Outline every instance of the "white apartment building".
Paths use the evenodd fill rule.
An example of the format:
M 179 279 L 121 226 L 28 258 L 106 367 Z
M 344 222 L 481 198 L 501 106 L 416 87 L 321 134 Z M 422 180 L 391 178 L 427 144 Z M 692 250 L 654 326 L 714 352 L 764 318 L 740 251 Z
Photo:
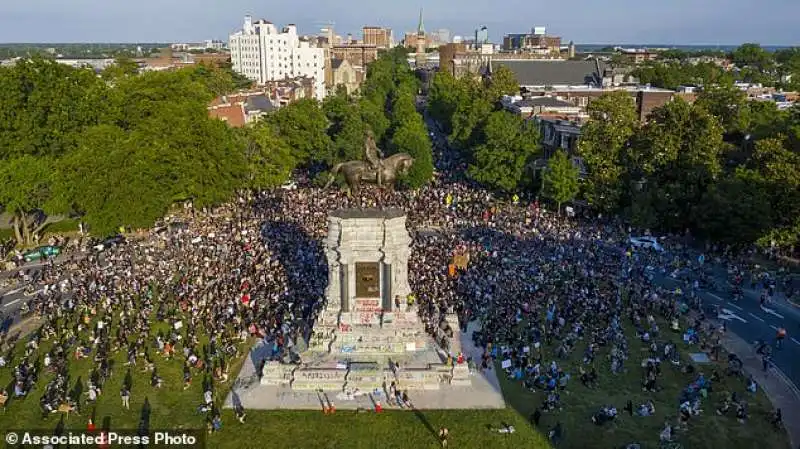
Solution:
M 264 20 L 253 21 L 251 16 L 245 16 L 243 29 L 229 36 L 229 46 L 233 70 L 261 84 L 271 81 L 301 77 L 314 78 L 314 95 L 319 101 L 325 97 L 325 66 L 326 62 L 324 49 L 315 46 L 310 42 L 299 37 L 295 25 L 291 24 L 280 30 L 272 23 Z

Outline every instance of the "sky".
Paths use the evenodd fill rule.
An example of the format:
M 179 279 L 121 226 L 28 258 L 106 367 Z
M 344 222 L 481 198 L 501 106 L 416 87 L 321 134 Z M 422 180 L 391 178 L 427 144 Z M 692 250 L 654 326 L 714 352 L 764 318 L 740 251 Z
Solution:
M 482 0 L 374 0 L 370 1 L 278 0 L 0 0 L 0 42 L 194 42 L 209 39 L 227 40 L 228 34 L 240 28 L 246 13 L 279 24 L 296 23 L 301 34 L 315 34 L 328 22 L 333 22 L 337 34 L 359 36 L 363 25 L 387 26 L 393 29 L 396 40 L 402 39 L 404 32 L 416 29 L 420 8 L 424 9 L 425 29 L 429 31 L 446 28 L 454 35 L 470 36 L 479 26 L 486 25 L 494 42 L 501 42 L 503 34 L 526 32 L 534 26 L 547 26 L 547 33 L 580 43 L 627 43 L 684 45 L 695 44 L 735 45 L 745 42 L 758 42 L 764 45 L 800 45 L 800 28 L 795 24 L 800 12 L 800 0 L 571 0 L 567 2 L 532 2 L 528 0 L 508 0 L 501 2 Z

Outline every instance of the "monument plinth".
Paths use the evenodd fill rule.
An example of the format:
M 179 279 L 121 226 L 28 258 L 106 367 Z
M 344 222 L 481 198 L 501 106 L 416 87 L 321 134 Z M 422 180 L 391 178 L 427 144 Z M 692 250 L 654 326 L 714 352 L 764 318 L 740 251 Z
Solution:
M 409 300 L 408 266 L 411 238 L 406 228 L 406 215 L 398 209 L 347 209 L 333 212 L 329 217 L 325 251 L 329 269 L 326 303 L 315 324 L 306 351 L 300 354 L 300 365 L 270 363 L 265 366 L 262 377 L 263 385 L 287 385 L 296 390 L 317 390 L 374 389 L 394 381 L 403 389 L 438 389 L 441 384 L 455 383 L 461 385 L 469 382 L 469 376 L 465 376 L 466 365 L 454 367 L 446 363 L 447 352 L 438 347 L 419 320 L 415 304 Z M 456 321 L 451 330 L 459 332 Z M 450 352 L 453 361 L 458 354 Z M 459 341 L 457 336 L 450 341 Z

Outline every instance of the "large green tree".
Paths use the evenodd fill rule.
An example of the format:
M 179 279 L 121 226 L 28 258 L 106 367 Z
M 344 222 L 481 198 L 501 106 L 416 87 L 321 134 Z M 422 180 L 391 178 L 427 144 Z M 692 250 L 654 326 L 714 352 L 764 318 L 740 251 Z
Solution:
M 328 161 L 332 142 L 327 132 L 329 123 L 323 111 L 318 102 L 312 99 L 302 99 L 279 109 L 268 117 L 267 121 L 275 125 L 280 135 L 296 153 L 297 159 L 302 165 L 313 161 Z
M 432 147 L 424 122 L 418 118 L 404 120 L 393 133 L 391 142 L 394 152 L 405 152 L 414 157 L 414 162 L 409 172 L 403 179 L 403 183 L 412 188 L 418 188 L 424 185 L 430 181 L 432 177 L 434 168 L 433 164 Z
M 523 180 L 526 165 L 539 153 L 539 136 L 537 127 L 524 121 L 517 115 L 504 111 L 498 111 L 490 114 L 483 129 L 482 144 L 476 148 L 473 160 L 468 169 L 469 176 L 476 180 L 490 187 L 507 192 L 514 192 L 519 188 Z
M 615 91 L 601 95 L 587 106 L 591 119 L 582 127 L 581 137 L 578 143 L 578 152 L 587 164 L 588 172 L 585 187 L 585 195 L 590 204 L 606 213 L 616 210 L 620 205 L 621 198 L 626 190 L 626 171 L 625 160 L 633 138 L 639 129 L 639 121 L 636 113 L 634 99 L 625 91 Z
M 0 158 L 24 155 L 59 157 L 73 149 L 79 140 L 82 131 L 89 127 L 107 120 L 112 116 L 109 110 L 112 106 L 105 94 L 108 86 L 90 69 L 76 69 L 63 64 L 38 58 L 20 60 L 12 67 L 0 67 Z
M 39 213 L 45 211 L 50 212 L 49 206 L 52 194 L 51 180 L 53 179 L 53 165 L 50 158 L 24 155 L 4 160 L 0 164 L 0 204 L 5 212 L 11 215 L 11 222 L 17 242 L 21 244 L 29 244 L 34 243 L 34 236 L 48 223 L 47 219 L 43 219 Z
M 289 145 L 279 137 L 273 125 L 267 122 L 260 122 L 253 127 L 244 129 L 247 148 L 245 155 L 247 167 L 247 186 L 253 189 L 262 190 L 276 187 L 288 181 L 296 164 L 296 160 Z
M 639 212 L 634 214 L 641 223 L 651 224 L 657 222 L 667 229 L 683 231 L 693 225 L 693 205 L 699 202 L 709 185 L 714 182 L 721 171 L 721 157 L 724 147 L 722 137 L 723 129 L 717 118 L 701 107 L 690 105 L 679 98 L 654 111 L 628 155 L 629 171 L 642 174 L 647 190 L 643 195 L 636 195 L 634 209 Z

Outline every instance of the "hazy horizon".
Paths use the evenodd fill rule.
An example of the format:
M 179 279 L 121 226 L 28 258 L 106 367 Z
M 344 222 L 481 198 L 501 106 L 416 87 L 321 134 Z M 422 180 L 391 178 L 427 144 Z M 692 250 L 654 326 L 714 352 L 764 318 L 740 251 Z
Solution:
M 342 11 L 341 4 L 303 0 L 277 0 L 270 5 L 254 0 L 229 0 L 223 3 L 212 0 L 173 0 L 169 2 L 150 0 L 119 4 L 90 0 L 57 1 L 53 0 L 0 1 L 0 43 L 149 43 L 194 42 L 209 39 L 227 40 L 229 34 L 241 28 L 243 17 L 248 14 L 280 25 L 296 23 L 301 34 L 315 34 L 330 21 L 338 34 L 360 37 L 361 27 L 367 25 L 385 26 L 393 29 L 395 39 L 399 41 L 405 32 L 416 30 L 420 7 L 424 7 L 425 30 L 449 29 L 452 34 L 468 38 L 480 26 L 488 26 L 492 42 L 500 42 L 503 34 L 526 32 L 534 26 L 546 26 L 548 34 L 561 36 L 564 40 L 591 45 L 649 42 L 672 45 L 723 46 L 754 42 L 772 46 L 795 46 L 800 44 L 800 35 L 796 31 L 795 18 L 800 16 L 800 2 L 793 0 L 765 0 L 757 4 L 744 0 L 707 0 L 701 3 L 690 0 L 655 1 L 651 0 L 609 0 L 599 5 L 591 0 L 574 0 L 568 9 L 558 8 L 539 11 L 523 0 L 509 0 L 501 9 L 485 2 L 433 0 L 415 3 L 400 3 L 378 0 Z

